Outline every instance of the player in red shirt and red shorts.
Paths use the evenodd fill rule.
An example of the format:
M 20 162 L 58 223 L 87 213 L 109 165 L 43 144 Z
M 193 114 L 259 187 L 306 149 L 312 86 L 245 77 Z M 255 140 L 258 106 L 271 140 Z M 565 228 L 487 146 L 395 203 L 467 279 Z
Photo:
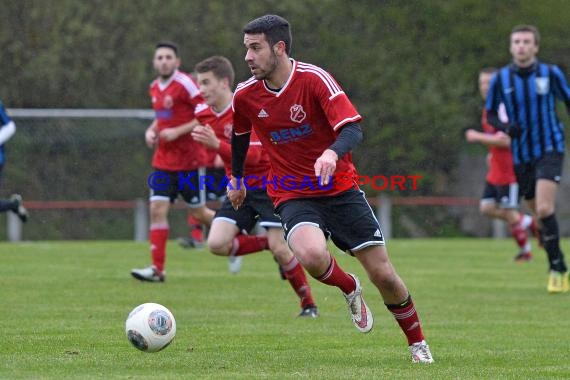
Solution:
M 156 46 L 153 63 L 159 77 L 152 82 L 149 91 L 156 117 L 144 135 L 148 146 L 155 149 L 152 164 L 154 171 L 149 178 L 149 184 L 151 188 L 150 201 L 150 238 L 152 262 L 151 266 L 130 271 L 132 276 L 142 281 L 161 282 L 165 279 L 164 267 L 166 255 L 166 244 L 169 233 L 168 214 L 171 204 L 181 195 L 195 218 L 204 224 L 209 225 L 215 213 L 206 207 L 204 194 L 199 185 L 199 169 L 207 165 L 207 153 L 205 147 L 193 139 L 190 133 L 196 124 L 194 112 L 197 105 L 203 103 L 198 87 L 190 75 L 178 70 L 180 63 L 177 46 L 170 42 L 159 42 Z
M 254 77 L 237 86 L 233 99 L 234 119 L 234 134 L 232 138 L 232 176 L 228 191 L 228 197 L 235 208 L 241 207 L 246 194 L 243 184 L 243 166 L 249 145 L 250 136 L 255 132 L 269 156 L 271 167 L 269 175 L 275 184 L 266 186 L 283 226 L 288 244 L 303 267 L 316 279 L 325 284 L 338 287 L 346 300 L 353 323 L 359 331 L 366 333 L 373 328 L 373 316 L 362 296 L 362 285 L 357 277 L 342 270 L 328 250 L 326 240 L 329 236 L 336 246 L 356 257 L 363 267 L 406 336 L 413 363 L 432 363 L 433 359 L 423 334 L 419 318 L 408 290 L 390 262 L 380 226 L 364 195 L 355 181 L 349 186 L 340 186 L 330 177 L 342 173 L 347 178 L 356 175 L 350 151 L 362 140 L 361 117 L 340 86 L 329 73 L 319 67 L 290 59 L 291 37 L 289 23 L 280 16 L 267 15 L 249 22 L 244 29 L 245 59 Z
M 484 193 L 480 202 L 480 211 L 483 215 L 504 220 L 509 226 L 510 231 L 519 248 L 519 252 L 514 259 L 518 263 L 532 260 L 531 246 L 528 237 L 527 228 L 536 234 L 536 226 L 532 216 L 519 212 L 519 190 L 513 167 L 512 155 L 510 147 L 511 141 L 508 135 L 496 129 L 488 123 L 486 112 L 484 109 L 481 121 L 483 132 L 468 128 L 465 135 L 468 142 L 475 143 L 480 143 L 488 147 L 489 151 L 488 158 L 489 169 L 487 173 Z M 495 69 L 489 68 L 482 70 L 479 74 L 479 88 L 482 98 L 486 99 L 490 81 Z M 503 118 L 502 122 L 508 122 L 504 107 L 499 116 Z
M 280 219 L 275 215 L 273 205 L 264 187 L 264 180 L 269 170 L 269 158 L 253 133 L 245 163 L 245 174 L 248 179 L 246 182 L 251 191 L 248 192 L 242 208 L 235 210 L 229 201 L 225 201 L 215 215 L 207 240 L 210 251 L 216 255 L 229 256 L 234 261 L 244 255 L 269 249 L 282 269 L 283 273 L 300 300 L 301 311 L 299 317 L 318 317 L 318 312 L 304 270 L 285 242 Z M 224 162 L 227 174 L 231 175 L 231 138 L 233 126 L 233 114 L 231 103 L 233 94 L 231 90 L 234 82 L 234 71 L 229 59 L 219 56 L 213 56 L 197 64 L 195 68 L 201 92 L 207 104 L 197 110 L 196 116 L 201 125 L 196 127 L 192 133 L 194 139 L 217 151 Z M 267 236 L 246 235 L 254 229 L 257 222 L 267 230 Z

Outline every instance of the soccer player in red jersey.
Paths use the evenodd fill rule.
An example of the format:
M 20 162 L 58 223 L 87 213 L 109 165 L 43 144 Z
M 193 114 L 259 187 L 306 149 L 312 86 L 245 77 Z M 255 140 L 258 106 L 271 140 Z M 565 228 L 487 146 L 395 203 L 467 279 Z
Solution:
M 166 255 L 166 245 L 169 233 L 168 214 L 171 205 L 180 194 L 189 206 L 194 217 L 204 224 L 209 225 L 215 213 L 206 207 L 203 194 L 200 190 L 198 170 L 206 165 L 207 155 L 205 147 L 193 139 L 190 133 L 196 124 L 194 112 L 197 105 L 203 102 L 197 84 L 189 75 L 179 70 L 180 62 L 177 45 L 170 42 L 159 42 L 156 46 L 153 63 L 159 77 L 152 82 L 149 91 L 156 117 L 145 133 L 145 139 L 148 146 L 155 149 L 152 165 L 155 171 L 148 180 L 151 186 L 150 203 L 150 238 L 152 262 L 151 266 L 130 271 L 132 276 L 142 281 L 161 282 L 165 279 L 164 267 Z
M 245 161 L 245 174 L 249 179 L 247 183 L 251 190 L 247 194 L 243 207 L 236 211 L 227 199 L 217 211 L 208 236 L 208 246 L 212 253 L 236 259 L 244 255 L 269 249 L 280 266 L 293 289 L 300 299 L 302 317 L 318 317 L 318 311 L 312 296 L 310 287 L 303 268 L 288 247 L 284 239 L 280 220 L 274 213 L 273 205 L 264 188 L 263 179 L 269 171 L 269 158 L 253 134 Z M 207 105 L 199 110 L 195 115 L 201 124 L 194 129 L 192 136 L 209 148 L 217 151 L 224 162 L 228 176 L 231 174 L 231 137 L 233 126 L 233 115 L 231 104 L 233 94 L 231 90 L 234 82 L 234 71 L 229 59 L 219 56 L 213 56 L 197 64 L 195 68 L 201 93 Z M 259 236 L 240 234 L 240 232 L 251 233 L 258 220 L 261 226 L 267 229 L 267 236 Z
M 226 197 L 226 190 L 223 184 L 226 177 L 223 161 L 216 151 L 208 149 L 208 163 L 205 170 L 205 176 L 214 180 L 214 186 L 204 186 L 205 198 L 207 202 L 221 203 Z M 187 249 L 194 248 L 199 248 L 203 246 L 206 232 L 202 223 L 194 217 L 191 211 L 187 215 L 187 223 L 189 228 L 189 232 L 188 236 L 178 238 L 177 240 L 180 246 Z M 214 206 L 213 210 L 217 209 Z
M 492 218 L 498 218 L 508 223 L 510 231 L 520 249 L 514 260 L 519 263 L 532 260 L 531 246 L 528 237 L 527 228 L 536 233 L 536 227 L 532 216 L 524 214 L 518 211 L 519 203 L 519 190 L 513 167 L 512 154 L 510 149 L 511 139 L 506 133 L 498 130 L 488 123 L 486 111 L 484 109 L 481 121 L 483 132 L 472 129 L 468 129 L 465 134 L 466 140 L 471 143 L 480 143 L 488 147 L 489 151 L 488 158 L 489 169 L 486 178 L 486 182 L 483 196 L 480 202 L 480 210 L 482 214 Z M 480 71 L 478 81 L 480 93 L 483 99 L 486 99 L 490 81 L 496 69 L 487 68 Z M 503 108 L 501 114 L 504 123 L 508 122 L 506 115 Z
M 291 37 L 289 23 L 280 16 L 267 15 L 249 22 L 244 29 L 245 59 L 254 77 L 237 86 L 233 99 L 234 119 L 234 133 L 232 137 L 232 177 L 228 189 L 228 197 L 236 209 L 242 206 L 246 193 L 243 183 L 243 166 L 253 129 L 268 154 L 271 164 L 270 177 L 275 176 L 275 185 L 267 187 L 283 226 L 288 244 L 299 261 L 314 278 L 325 284 L 338 287 L 346 299 L 353 323 L 360 332 L 369 332 L 373 326 L 373 316 L 362 296 L 362 286 L 357 277 L 342 270 L 328 250 L 326 243 L 327 236 L 342 250 L 346 251 L 358 259 L 406 336 L 413 363 L 432 363 L 433 359 L 423 334 L 419 318 L 408 290 L 390 262 L 379 223 L 356 182 L 349 188 L 336 186 L 331 177 L 337 173 L 354 173 L 350 151 L 362 140 L 361 117 L 340 86 L 331 75 L 320 67 L 290 59 Z

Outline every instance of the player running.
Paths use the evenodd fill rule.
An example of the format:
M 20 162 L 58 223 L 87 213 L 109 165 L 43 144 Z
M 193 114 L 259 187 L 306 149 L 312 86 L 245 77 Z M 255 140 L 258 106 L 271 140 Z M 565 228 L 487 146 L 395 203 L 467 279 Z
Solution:
M 234 133 L 232 137 L 232 175 L 228 197 L 235 208 L 243 207 L 247 191 L 243 186 L 243 166 L 254 131 L 269 156 L 271 166 L 269 177 L 289 178 L 287 186 L 268 186 L 268 192 L 273 201 L 284 228 L 288 244 L 299 261 L 314 278 L 325 284 L 338 287 L 346 300 L 355 327 L 362 332 L 369 332 L 373 326 L 373 315 L 362 296 L 362 285 L 357 277 L 342 270 L 327 248 L 326 239 L 330 236 L 335 245 L 358 259 L 407 338 L 412 362 L 433 363 L 433 358 L 424 337 L 419 318 L 408 290 L 390 262 L 381 228 L 356 181 L 349 189 L 331 182 L 335 173 L 355 173 L 350 151 L 362 140 L 361 117 L 340 86 L 329 73 L 319 67 L 289 58 L 292 38 L 289 23 L 280 16 L 267 15 L 249 22 L 244 29 L 245 59 L 254 77 L 238 85 L 233 98 L 234 120 Z
M 283 230 L 279 219 L 274 213 L 273 205 L 264 188 L 263 178 L 267 176 L 269 165 L 268 157 L 255 137 L 251 141 L 251 147 L 245 160 L 245 174 L 252 179 L 247 184 L 251 189 L 244 201 L 244 206 L 236 211 L 227 199 L 216 213 L 210 229 L 207 242 L 212 254 L 239 258 L 244 255 L 269 249 L 282 268 L 285 276 L 300 299 L 301 308 L 300 317 L 318 317 L 318 312 L 304 270 L 288 247 L 283 237 Z M 197 64 L 195 68 L 201 93 L 207 105 L 198 110 L 196 116 L 202 125 L 196 127 L 192 133 L 193 138 L 211 149 L 216 149 L 225 164 L 228 176 L 231 172 L 231 137 L 233 125 L 233 112 L 231 107 L 234 70 L 229 60 L 220 56 L 213 56 Z M 267 231 L 267 237 L 246 235 L 252 231 L 258 221 Z
M 180 62 L 177 45 L 171 42 L 159 42 L 156 46 L 153 63 L 159 77 L 151 83 L 149 92 L 156 117 L 145 133 L 145 139 L 149 147 L 155 149 L 152 165 L 155 172 L 148 178 L 151 186 L 150 203 L 150 238 L 152 262 L 151 266 L 130 271 L 132 276 L 142 281 L 163 282 L 165 278 L 166 245 L 169 234 L 168 214 L 171 204 L 181 195 L 190 208 L 194 217 L 204 224 L 209 225 L 215 213 L 205 206 L 205 198 L 199 187 L 199 169 L 207 165 L 207 154 L 203 145 L 193 140 L 190 133 L 196 124 L 194 112 L 197 105 L 203 102 L 197 85 L 191 76 L 179 70 Z M 182 185 L 182 181 L 191 181 L 192 186 Z

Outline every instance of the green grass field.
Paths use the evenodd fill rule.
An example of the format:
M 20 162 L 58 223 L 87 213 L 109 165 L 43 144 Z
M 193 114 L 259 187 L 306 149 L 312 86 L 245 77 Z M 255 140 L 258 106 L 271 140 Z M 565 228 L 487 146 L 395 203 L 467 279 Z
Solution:
M 141 283 L 129 277 L 130 268 L 149 264 L 148 244 L 128 242 L 51 242 L 0 244 L 1 333 L 0 356 L 0 378 L 82 378 L 171 379 L 192 378 L 237 379 L 266 378 L 291 379 L 305 378 L 334 379 L 349 378 L 372 379 L 525 379 L 568 378 L 570 374 L 567 334 L 570 329 L 570 294 L 548 295 L 546 291 L 546 260 L 543 252 L 536 252 L 534 262 L 515 265 L 511 260 L 515 250 L 511 240 L 457 239 L 393 240 L 388 245 L 392 261 L 412 292 L 436 363 L 429 366 L 411 364 L 405 339 L 356 260 L 345 255 L 337 255 L 338 262 L 347 270 L 360 275 L 366 300 L 375 315 L 375 327 L 370 334 L 360 334 L 351 324 L 344 300 L 338 290 L 311 280 L 322 317 L 312 320 L 295 318 L 299 310 L 296 298 L 287 283 L 280 280 L 276 265 L 268 252 L 246 257 L 241 274 L 231 275 L 227 270 L 227 261 L 200 250 L 183 250 L 170 241 L 167 265 L 167 282 L 161 284 Z M 132 307 L 145 302 L 157 302 L 169 307 L 177 319 L 177 337 L 163 352 L 150 354 L 137 351 L 125 338 L 124 322 Z M 562 245 L 570 252 L 569 241 L 565 240 Z

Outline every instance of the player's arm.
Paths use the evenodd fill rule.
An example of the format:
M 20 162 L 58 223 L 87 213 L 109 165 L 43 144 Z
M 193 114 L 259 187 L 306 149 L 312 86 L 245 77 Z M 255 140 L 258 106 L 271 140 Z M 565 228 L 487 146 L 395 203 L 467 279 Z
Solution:
M 236 210 L 239 208 L 245 199 L 246 191 L 243 181 L 244 171 L 244 166 L 249 147 L 251 132 L 237 135 L 234 131 L 232 134 L 232 173 L 227 193 L 228 198 Z
M 155 118 L 152 123 L 150 125 L 145 132 L 145 139 L 146 143 L 149 148 L 153 148 L 155 145 L 158 139 L 158 132 L 157 121 Z
M 248 149 L 244 163 L 245 167 L 249 166 L 254 165 L 260 161 L 262 157 L 262 151 L 261 147 L 257 146 L 252 147 L 250 142 L 250 149 Z M 228 143 L 221 140 L 220 145 L 218 152 L 222 158 L 226 162 L 232 162 L 232 145 Z
M 195 126 L 191 132 L 193 139 L 201 143 L 207 147 L 207 148 L 212 149 L 217 151 L 221 150 L 222 141 L 219 140 L 211 126 L 207 124 L 208 125 L 199 125 Z M 225 143 L 228 145 L 229 147 L 229 143 Z
M 168 128 L 161 131 L 159 135 L 161 139 L 167 141 L 171 141 L 175 140 L 181 136 L 185 134 L 190 133 L 198 124 L 199 126 L 199 122 L 195 117 L 192 121 L 183 124 L 176 127 Z
M 511 137 L 519 137 L 521 133 L 521 127 L 515 122 L 503 122 L 500 117 L 499 110 L 503 101 L 502 96 L 502 86 L 499 79 L 499 74 L 494 74 L 490 82 L 485 107 L 487 111 L 487 122 L 493 126 L 494 128 L 507 134 Z
M 553 87 L 554 95 L 558 98 L 565 102 L 568 114 L 570 115 L 570 87 L 563 72 L 554 64 L 551 68 L 554 80 Z
M 232 162 L 232 147 L 230 142 L 218 138 L 211 126 L 207 125 L 203 126 L 199 124 L 192 132 L 192 137 L 197 141 L 203 144 L 210 149 L 216 150 L 223 161 L 230 163 Z M 261 149 L 249 149 L 245 161 L 245 166 L 254 164 L 260 160 L 262 155 Z
M 8 141 L 15 133 L 16 129 L 15 122 L 11 121 L 1 127 L 0 128 L 0 145 L 2 145 Z
M 250 139 L 251 133 L 247 133 L 239 134 L 232 133 L 231 147 L 232 155 L 231 163 L 232 171 L 232 178 L 243 178 L 244 174 L 244 167 L 250 143 Z
M 327 149 L 323 153 L 316 161 L 314 166 L 315 170 L 315 175 L 320 178 L 321 185 L 328 185 L 330 178 L 334 173 L 336 169 L 336 161 L 341 158 L 347 153 L 351 151 L 362 141 L 363 136 L 361 127 L 358 123 L 350 122 L 343 126 L 334 143 Z
M 506 134 L 511 137 L 515 138 L 520 136 L 521 132 L 521 128 L 518 124 L 513 122 L 509 123 L 505 123 L 500 120 L 499 116 L 497 111 L 493 110 L 488 110 L 487 115 L 487 119 L 488 123 L 498 130 Z
M 486 146 L 491 147 L 504 147 L 506 148 L 510 146 L 511 140 L 509 136 L 506 133 L 499 131 L 497 133 L 491 134 L 486 133 L 474 130 L 475 129 L 468 129 L 465 134 L 466 140 L 471 143 L 480 143 Z
M 0 132 L 0 145 L 3 145 L 5 143 L 15 134 L 16 128 L 15 124 L 10 118 L 5 111 L 3 104 L 0 103 L 0 125 L 1 123 Z

